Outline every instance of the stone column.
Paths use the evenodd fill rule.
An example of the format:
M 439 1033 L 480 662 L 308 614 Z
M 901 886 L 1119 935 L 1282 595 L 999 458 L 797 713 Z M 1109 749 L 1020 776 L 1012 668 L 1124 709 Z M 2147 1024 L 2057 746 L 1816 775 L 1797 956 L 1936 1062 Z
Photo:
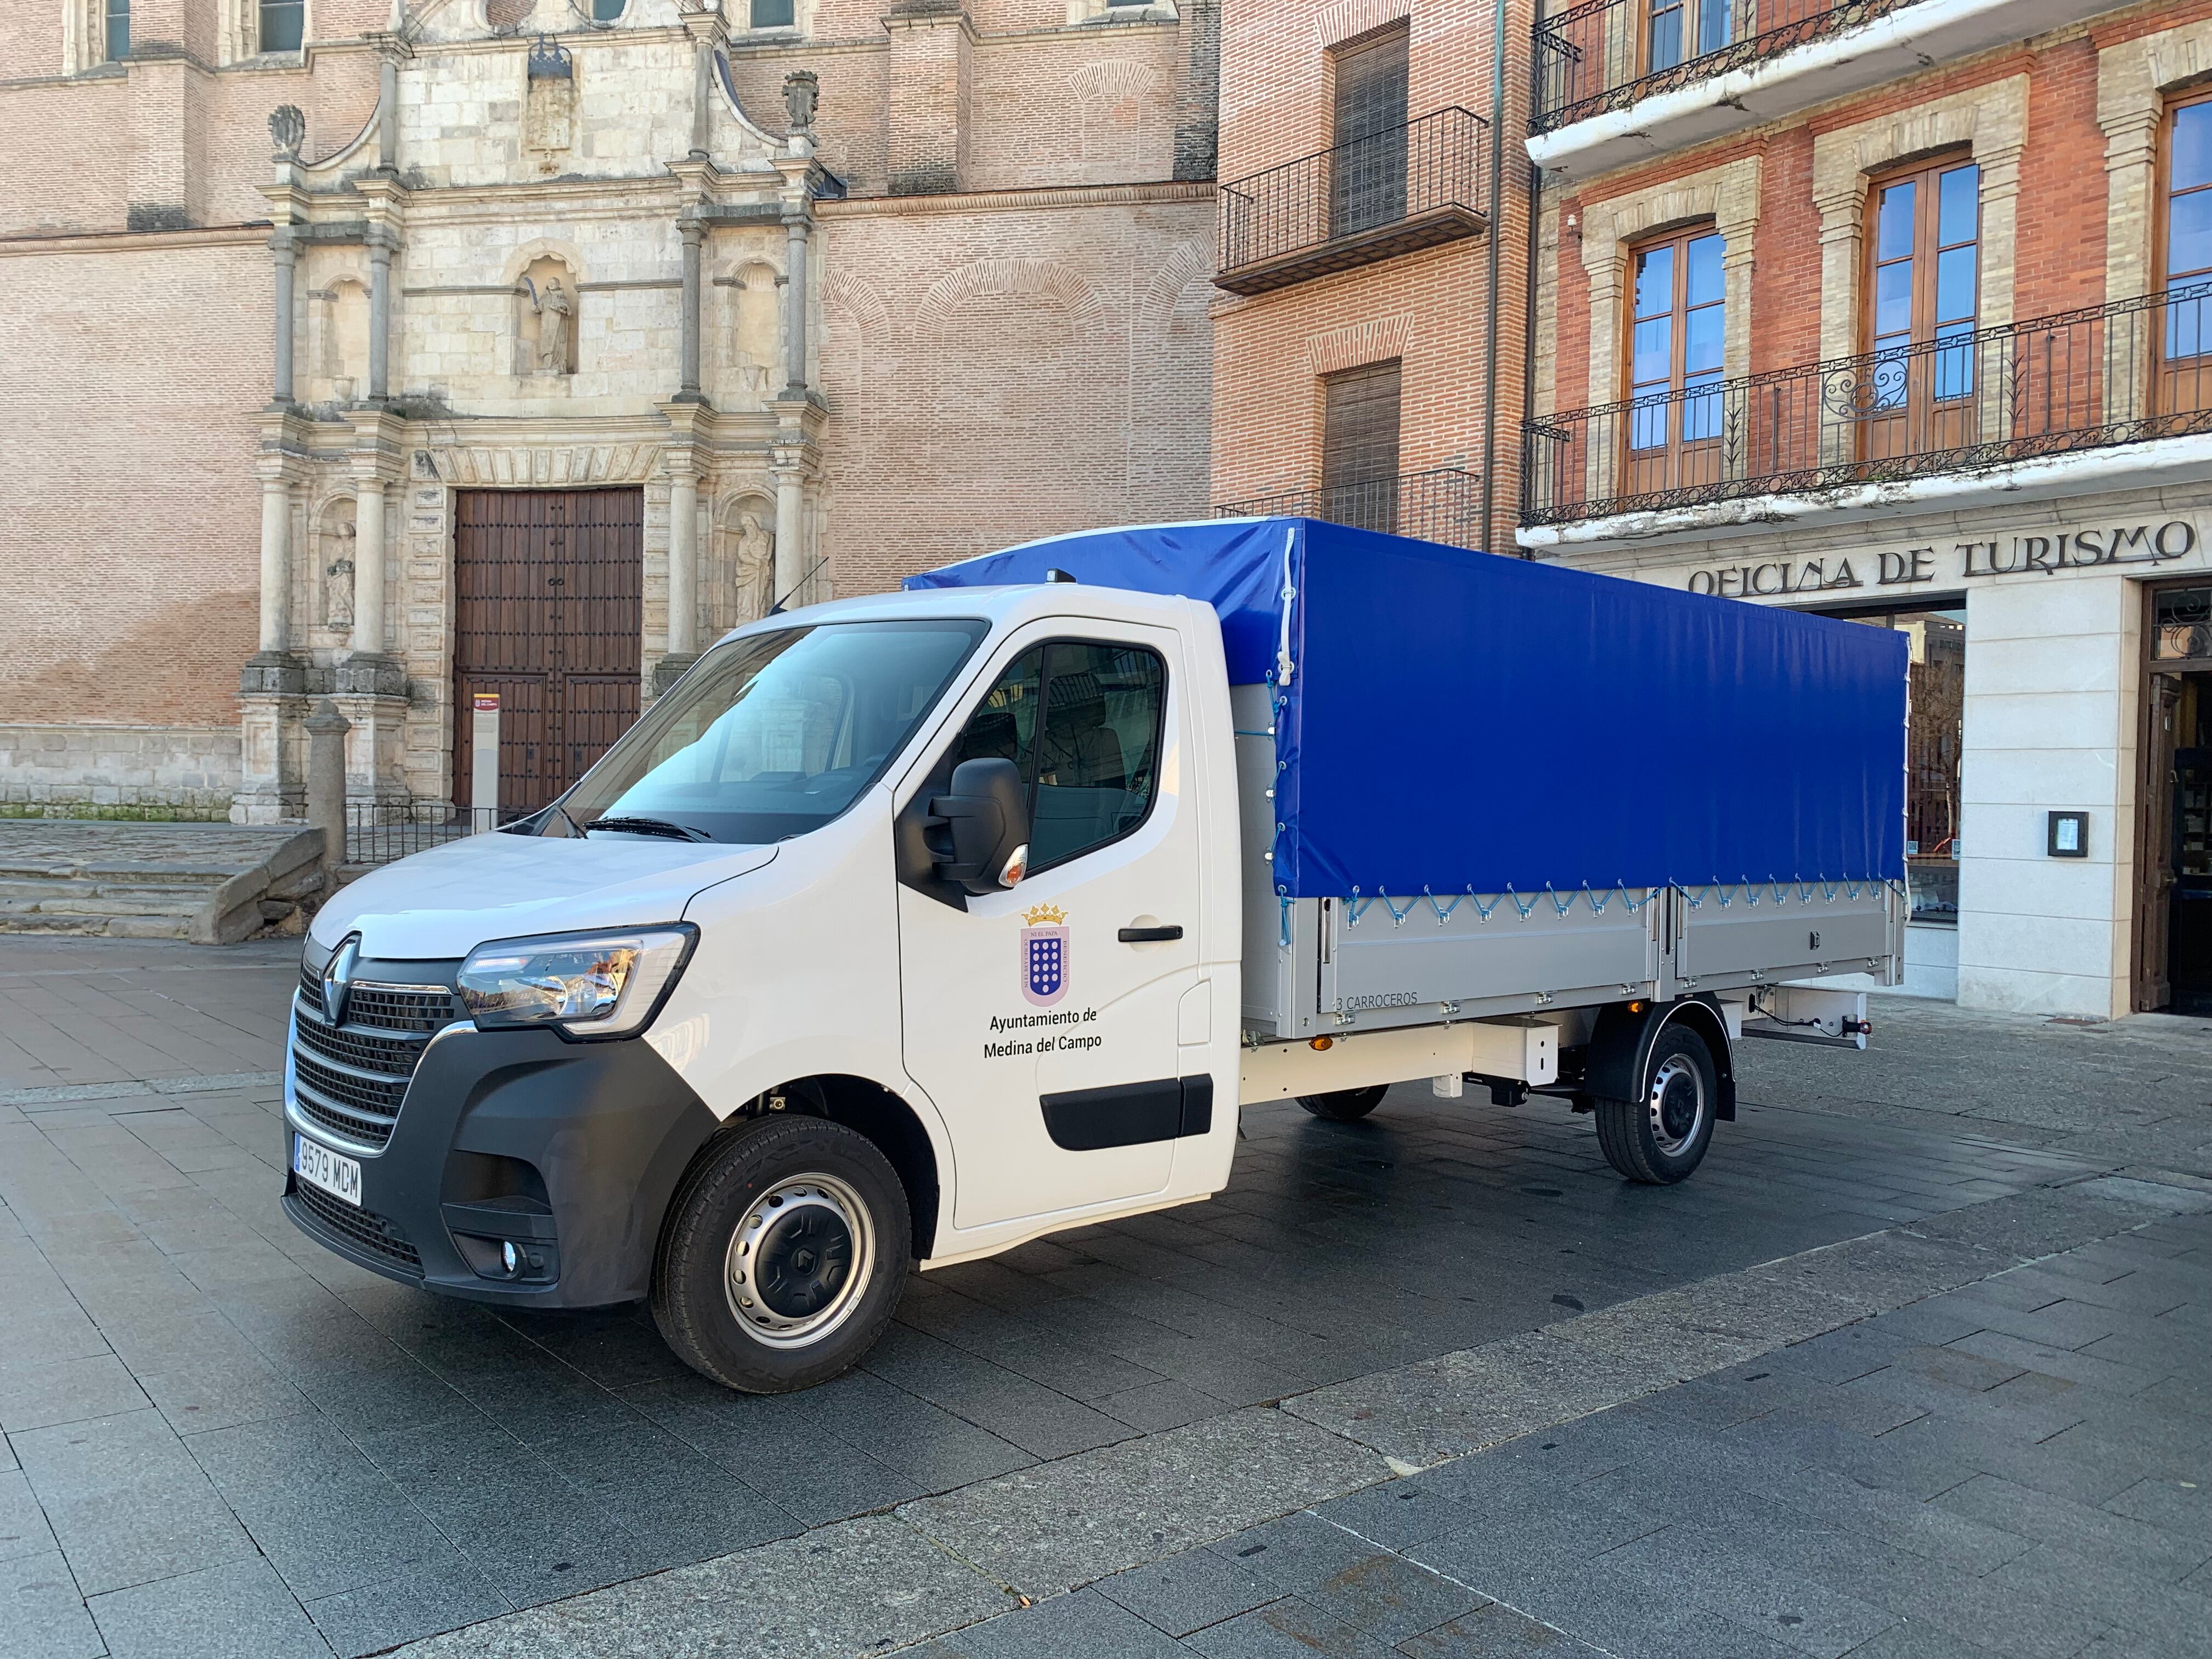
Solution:
M 775 600 L 794 604 L 805 602 L 805 596 L 798 591 L 805 574 L 803 475 L 796 464 L 782 464 L 775 468 L 776 526 L 775 556 Z
M 672 472 L 671 483 L 666 648 L 669 657 L 691 659 L 697 653 L 697 477 L 687 468 Z
M 807 252 L 811 217 L 803 204 L 794 209 L 787 207 L 784 219 L 787 234 L 786 301 L 786 395 L 805 387 L 806 380 L 807 339 Z
M 290 589 L 289 539 L 292 491 L 290 481 L 282 477 L 266 477 L 262 481 L 263 498 L 260 546 L 259 652 L 264 657 L 276 657 L 289 650 L 289 605 Z
M 373 228 L 368 246 L 371 264 L 369 337 L 368 396 L 370 402 L 380 404 L 387 399 L 390 337 L 390 267 L 393 251 L 388 233 Z
M 385 485 L 380 477 L 357 480 L 354 623 L 351 635 L 354 656 L 382 657 L 386 651 L 385 624 L 386 568 Z
M 241 749 L 240 786 L 232 803 L 231 817 L 239 823 L 270 823 L 297 815 L 303 803 L 299 751 L 292 738 L 304 706 L 305 666 L 289 647 L 294 481 L 283 458 L 286 451 L 305 442 L 295 410 L 275 406 L 262 416 L 260 477 L 262 497 L 258 650 L 242 666 L 238 684 Z
M 274 362 L 272 402 L 289 404 L 295 399 L 295 278 L 297 255 L 292 231 L 282 228 L 272 234 L 270 244 L 274 259 Z
M 709 146 L 713 70 L 712 64 L 713 44 L 710 36 L 695 39 L 693 102 L 690 154 L 692 158 L 704 160 L 710 156 Z
M 404 741 L 409 706 L 407 666 L 392 654 L 386 625 L 388 507 L 386 494 L 395 467 L 400 423 L 390 414 L 380 410 L 356 413 L 352 469 L 356 488 L 355 593 L 352 650 L 333 670 L 332 699 L 351 726 L 346 738 L 348 793 L 355 799 L 394 801 L 408 799 Z
M 697 401 L 701 396 L 702 255 L 703 226 L 697 219 L 688 217 L 678 222 L 682 242 L 682 282 L 680 352 L 680 386 L 677 395 L 679 401 Z
M 380 170 L 396 171 L 398 131 L 398 54 L 387 49 L 380 53 L 378 146 L 378 165 Z

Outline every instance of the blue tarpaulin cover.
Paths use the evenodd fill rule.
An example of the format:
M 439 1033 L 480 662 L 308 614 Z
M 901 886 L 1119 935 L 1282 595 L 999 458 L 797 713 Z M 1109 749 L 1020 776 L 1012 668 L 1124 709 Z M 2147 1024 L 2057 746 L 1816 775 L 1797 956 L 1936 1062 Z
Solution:
M 1220 617 L 1231 684 L 1273 686 L 1279 775 L 1273 870 L 1278 893 L 1294 897 L 1608 891 L 1766 882 L 1902 880 L 1908 642 L 1902 633 L 1300 519 L 1243 519 L 1127 527 L 1051 538 L 907 579 L 908 588 L 1038 583 L 1054 567 L 1085 582 L 1205 599 Z

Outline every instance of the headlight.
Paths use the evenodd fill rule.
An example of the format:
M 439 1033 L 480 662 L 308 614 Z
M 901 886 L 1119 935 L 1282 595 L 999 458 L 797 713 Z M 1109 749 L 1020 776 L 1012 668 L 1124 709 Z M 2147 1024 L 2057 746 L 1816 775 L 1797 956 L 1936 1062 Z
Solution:
M 465 960 L 456 981 L 463 1003 L 480 1030 L 548 1024 L 575 1037 L 626 1037 L 643 1029 L 665 1000 L 696 945 L 698 930 L 686 922 L 644 928 L 496 941 L 480 945 Z

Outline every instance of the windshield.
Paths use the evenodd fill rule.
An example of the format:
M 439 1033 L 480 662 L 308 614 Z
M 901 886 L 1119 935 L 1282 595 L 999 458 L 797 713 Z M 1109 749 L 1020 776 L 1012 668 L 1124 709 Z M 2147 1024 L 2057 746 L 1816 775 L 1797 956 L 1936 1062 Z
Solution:
M 881 774 L 988 629 L 980 620 L 918 620 L 823 624 L 745 636 L 712 651 L 590 770 L 561 805 L 574 827 L 629 820 L 635 832 L 735 842 L 770 842 L 807 833 L 840 815 Z

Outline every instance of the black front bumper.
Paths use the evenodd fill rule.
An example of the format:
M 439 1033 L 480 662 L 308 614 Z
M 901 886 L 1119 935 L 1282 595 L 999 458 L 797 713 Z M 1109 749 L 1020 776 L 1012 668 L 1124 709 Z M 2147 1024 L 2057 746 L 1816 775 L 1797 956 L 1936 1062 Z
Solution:
M 414 1072 L 387 1145 L 368 1156 L 287 1114 L 285 1210 L 296 1226 L 328 1249 L 381 1275 L 446 1293 L 514 1306 L 581 1309 L 636 1300 L 647 1294 L 659 1228 L 678 1180 L 719 1121 L 683 1079 L 641 1039 L 571 1043 L 550 1030 L 482 1032 L 461 1024 L 432 1038 Z M 360 1162 L 362 1200 L 357 1207 L 305 1184 L 293 1170 L 293 1138 L 302 1134 Z

